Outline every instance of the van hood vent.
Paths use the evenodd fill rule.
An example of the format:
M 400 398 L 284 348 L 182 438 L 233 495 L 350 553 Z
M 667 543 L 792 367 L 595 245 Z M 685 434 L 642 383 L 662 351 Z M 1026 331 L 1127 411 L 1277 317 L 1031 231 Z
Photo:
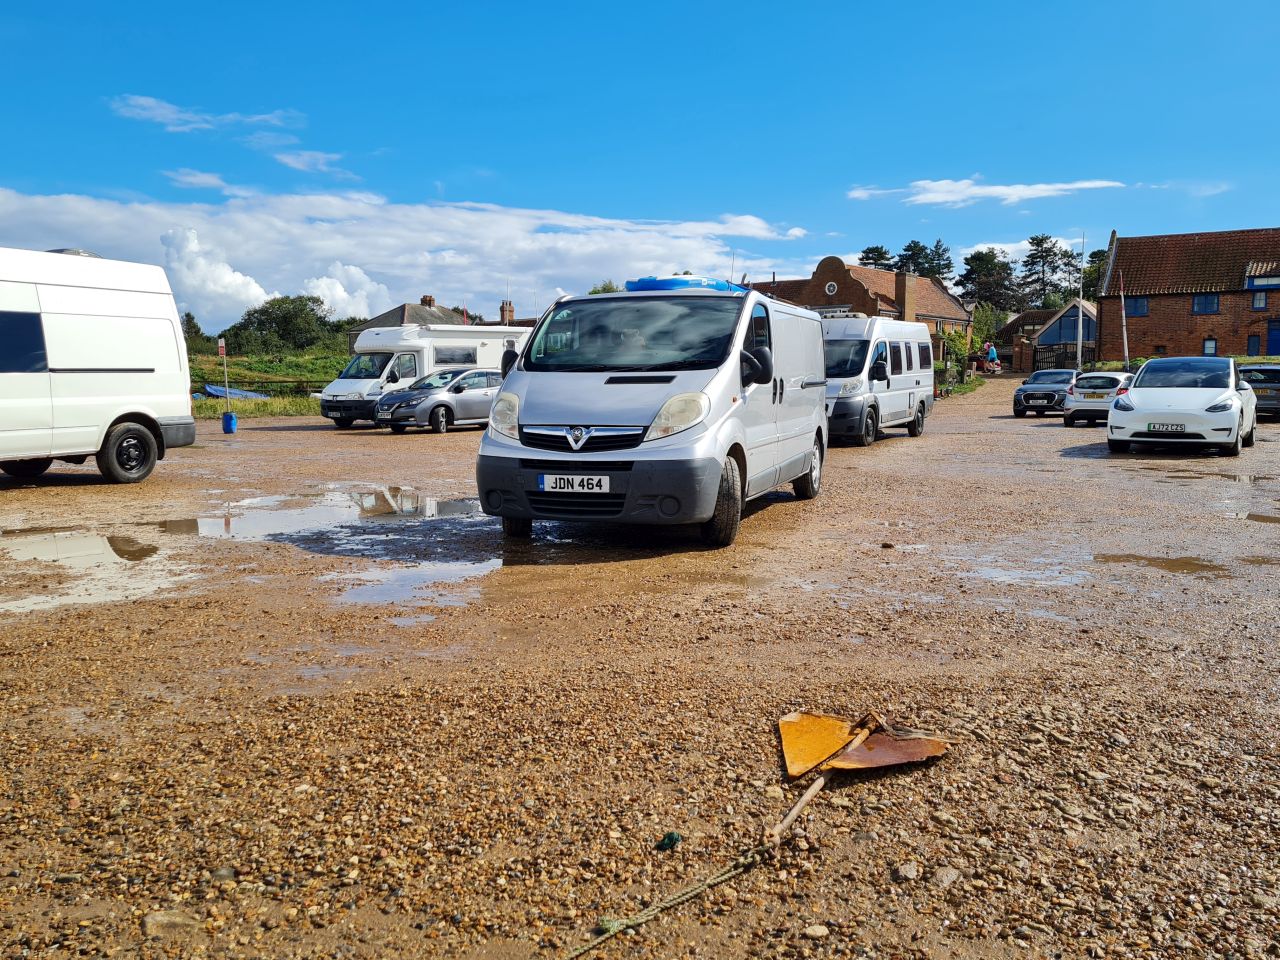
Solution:
M 608 377 L 605 381 L 606 384 L 666 384 L 675 381 L 675 375 L 616 375 Z

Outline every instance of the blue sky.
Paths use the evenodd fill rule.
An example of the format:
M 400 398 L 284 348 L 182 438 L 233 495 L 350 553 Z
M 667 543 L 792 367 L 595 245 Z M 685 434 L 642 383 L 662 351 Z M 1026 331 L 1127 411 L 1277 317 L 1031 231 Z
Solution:
M 520 315 L 598 280 L 685 269 L 727 276 L 730 262 L 756 276 L 804 276 L 822 256 L 942 237 L 957 255 L 982 244 L 1016 245 L 1034 232 L 1105 246 L 1106 236 L 1273 226 L 1280 222 L 1274 94 L 1280 74 L 1273 49 L 1280 11 L 1266 3 L 1233 3 L 1229 14 L 1177 0 L 1163 3 L 777 4 L 378 4 L 7 4 L 0 13 L 2 115 L 11 148 L 0 153 L 0 245 L 34 248 L 82 245 L 105 255 L 165 264 L 179 299 L 212 331 L 271 293 L 316 292 L 340 314 L 368 314 L 427 292 L 493 315 L 509 284 Z

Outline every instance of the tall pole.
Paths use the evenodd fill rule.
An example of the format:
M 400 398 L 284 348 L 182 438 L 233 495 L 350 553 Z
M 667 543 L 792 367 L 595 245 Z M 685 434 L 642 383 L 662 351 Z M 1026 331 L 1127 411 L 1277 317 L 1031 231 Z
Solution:
M 1081 248 L 1081 255 L 1079 285 L 1079 293 L 1077 305 L 1077 350 L 1076 354 L 1077 368 L 1083 370 L 1083 275 L 1085 263 L 1085 234 L 1082 229 Z

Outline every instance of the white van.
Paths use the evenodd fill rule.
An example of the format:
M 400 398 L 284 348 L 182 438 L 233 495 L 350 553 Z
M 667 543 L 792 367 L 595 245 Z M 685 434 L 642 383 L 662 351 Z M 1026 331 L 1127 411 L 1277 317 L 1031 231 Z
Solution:
M 912 438 L 923 434 L 926 417 L 932 413 L 934 398 L 933 350 L 929 329 L 925 324 L 857 314 L 841 317 L 824 317 L 823 330 L 826 351 L 827 401 L 832 441 L 848 440 L 861 447 L 872 444 L 883 427 L 904 426 Z
M 503 389 L 496 399 L 477 459 L 477 485 L 483 511 L 501 517 L 507 536 L 529 537 L 534 519 L 605 521 L 644 524 L 701 524 L 704 539 L 715 545 L 730 545 L 737 533 L 744 503 L 788 482 L 801 499 L 817 497 L 827 443 L 821 322 L 817 314 L 722 280 L 677 276 L 628 281 L 626 293 L 562 298 L 544 315 L 522 352 L 503 356 Z
M 161 267 L 103 259 L 92 255 L 0 248 L 0 470 L 15 477 L 31 478 L 43 474 L 55 459 L 80 464 L 93 455 L 103 476 L 121 484 L 145 479 L 170 448 L 194 443 L 195 434 L 185 342 L 168 280 Z
M 385 390 L 396 385 L 408 385 L 442 366 L 498 367 L 506 350 L 520 350 L 530 332 L 529 328 L 491 325 L 473 325 L 424 324 L 369 328 L 358 335 L 354 355 L 337 379 L 325 387 L 321 394 L 322 416 L 332 419 L 338 428 L 348 428 L 357 420 L 375 421 L 377 402 Z

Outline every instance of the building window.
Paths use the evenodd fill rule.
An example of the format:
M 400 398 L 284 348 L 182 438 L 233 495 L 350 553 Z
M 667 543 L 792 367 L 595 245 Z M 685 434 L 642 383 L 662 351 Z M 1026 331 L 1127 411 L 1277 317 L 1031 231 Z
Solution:
M 1156 345 L 1154 348 L 1154 353 L 1157 355 L 1163 355 L 1167 354 L 1167 346 L 1163 345 Z
M 1202 353 L 1206 356 L 1217 356 L 1217 342 L 1216 338 L 1209 337 L 1204 339 Z
M 1192 313 L 1197 315 L 1214 314 L 1219 313 L 1219 298 L 1218 294 L 1202 294 L 1193 296 Z
M 1268 295 L 1266 291 L 1255 291 L 1252 295 L 1252 310 L 1267 310 L 1267 303 Z
M 1125 297 L 1125 312 L 1127 317 L 1138 317 L 1147 316 L 1149 308 L 1148 297 Z
M 1261 338 L 1259 334 L 1250 334 L 1247 339 L 1247 356 L 1261 356 Z

